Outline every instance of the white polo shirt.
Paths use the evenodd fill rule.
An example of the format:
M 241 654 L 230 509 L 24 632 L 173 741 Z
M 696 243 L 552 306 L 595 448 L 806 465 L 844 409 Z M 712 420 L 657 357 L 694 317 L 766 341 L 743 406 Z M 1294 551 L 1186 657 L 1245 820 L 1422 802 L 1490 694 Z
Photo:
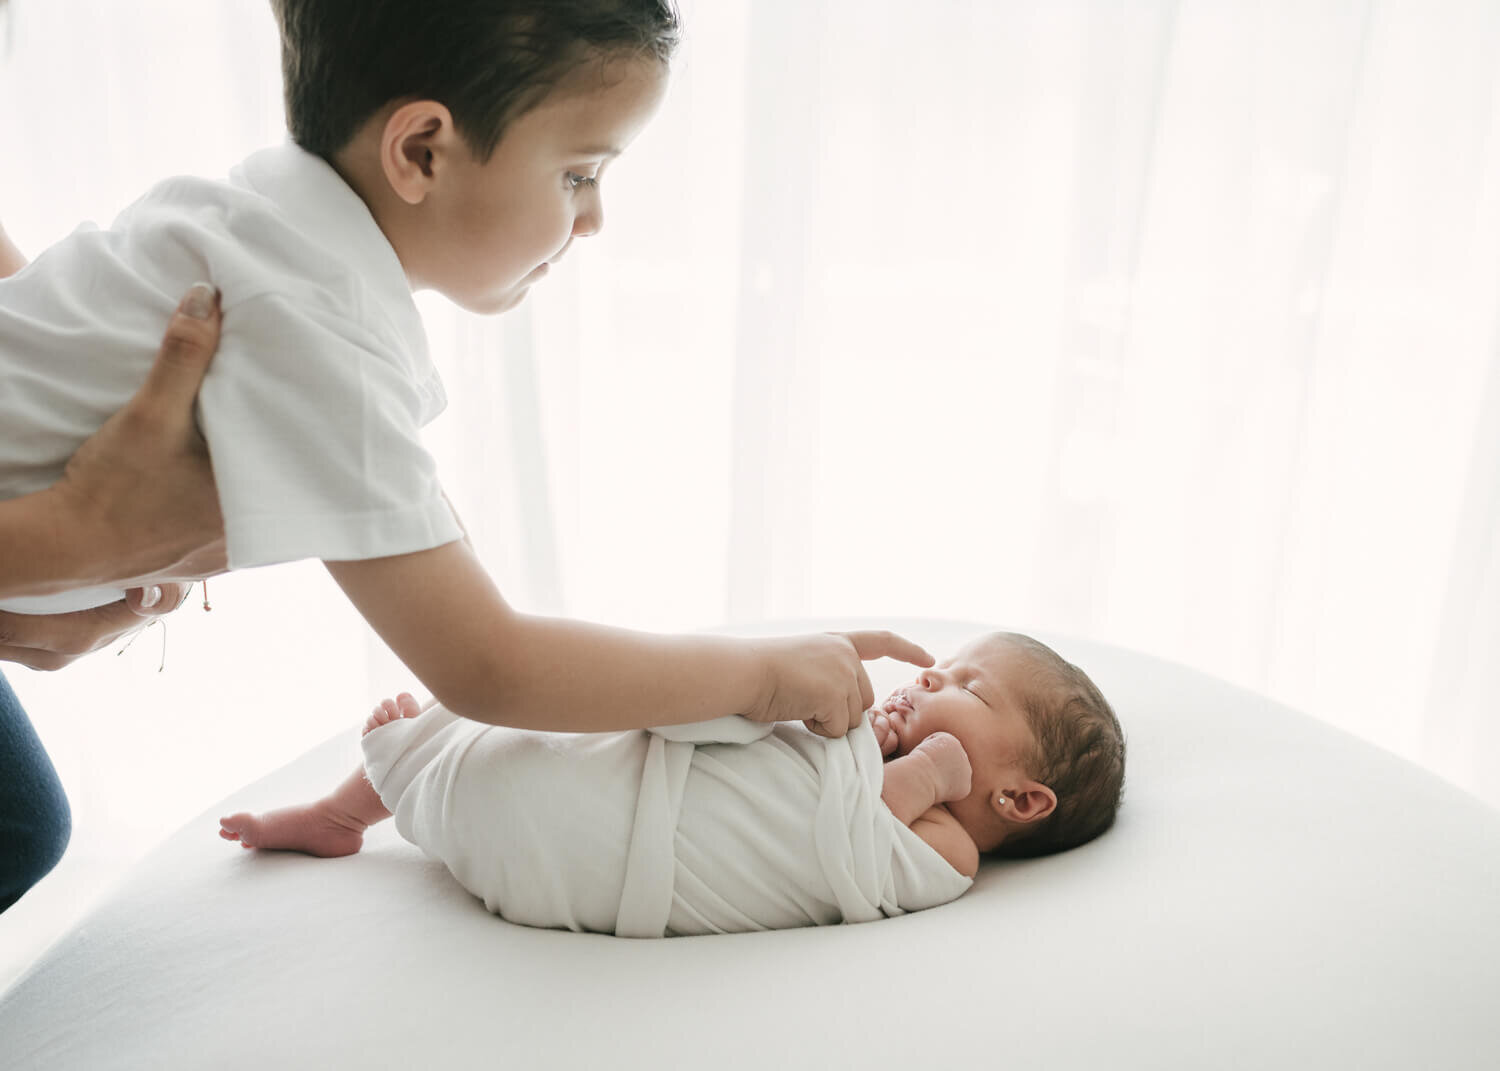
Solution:
M 462 537 L 418 434 L 447 404 L 408 285 L 396 254 L 357 194 L 324 161 L 290 144 L 256 154 L 233 171 L 227 183 L 184 177 L 165 181 L 124 212 L 107 231 L 86 225 L 0 285 L 0 500 L 54 484 L 76 448 L 129 399 L 145 379 L 177 302 L 195 281 L 210 281 L 222 291 L 222 342 L 200 392 L 197 417 L 210 451 L 225 524 L 229 566 L 236 569 L 306 558 L 345 560 L 390 556 L 442 545 Z M 118 589 L 92 589 L 44 599 L 6 600 L 0 607 L 25 612 L 63 612 L 121 598 Z

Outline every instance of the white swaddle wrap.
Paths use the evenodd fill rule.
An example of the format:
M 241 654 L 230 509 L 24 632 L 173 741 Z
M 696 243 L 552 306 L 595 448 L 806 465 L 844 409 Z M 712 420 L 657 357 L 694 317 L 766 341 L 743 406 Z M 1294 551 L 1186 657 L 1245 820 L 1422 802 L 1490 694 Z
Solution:
M 823 739 L 797 724 L 761 725 L 736 717 L 646 731 L 594 734 L 547 733 L 482 725 L 435 706 L 419 717 L 394 721 L 363 736 L 366 772 L 404 837 L 444 864 L 490 910 L 515 923 L 644 937 L 731 932 L 874 920 L 946 903 L 973 884 L 889 812 L 881 799 L 883 760 L 867 722 L 837 740 Z

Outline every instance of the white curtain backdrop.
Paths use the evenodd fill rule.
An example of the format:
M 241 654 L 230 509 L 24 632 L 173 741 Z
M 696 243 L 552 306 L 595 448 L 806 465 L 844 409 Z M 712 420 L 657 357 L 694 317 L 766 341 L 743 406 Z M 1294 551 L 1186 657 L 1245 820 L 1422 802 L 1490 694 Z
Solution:
M 1491 0 L 997 1 L 683 0 L 687 37 L 663 113 L 605 180 L 606 224 L 519 310 L 493 321 L 474 320 L 428 294 L 420 301 L 453 404 L 431 434 L 451 495 L 503 589 L 518 607 L 656 630 L 799 615 L 954 617 L 1079 634 L 1162 655 L 1267 693 L 1406 756 L 1500 805 L 1500 7 Z M 171 622 L 164 674 L 156 629 L 120 657 L 103 653 L 59 675 L 11 674 L 73 793 L 76 854 L 129 859 L 213 799 L 343 727 L 352 729 L 375 698 L 412 684 L 312 564 L 216 580 L 212 615 L 186 609 Z M 11 0 L 0 68 L 0 218 L 30 253 L 89 218 L 107 220 L 159 176 L 216 173 L 282 135 L 275 29 L 263 0 Z M 1267 770 L 1266 791 L 1316 771 Z

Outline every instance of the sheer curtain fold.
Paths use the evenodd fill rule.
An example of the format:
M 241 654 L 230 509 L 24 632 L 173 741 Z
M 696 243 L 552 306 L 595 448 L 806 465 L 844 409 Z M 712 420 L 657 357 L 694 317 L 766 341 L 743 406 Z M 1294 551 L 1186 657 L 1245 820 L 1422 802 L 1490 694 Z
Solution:
M 1403 753 L 1500 803 L 1500 547 L 1500 107 L 1500 9 L 1486 0 L 1278 2 L 940 0 L 920 8 L 877 0 L 682 0 L 688 30 L 663 112 L 606 177 L 607 224 L 507 318 L 479 322 L 426 295 L 420 301 L 453 404 L 430 436 L 449 492 L 501 587 L 519 608 L 663 630 L 766 615 L 941 616 L 1073 632 L 1161 654 L 1263 691 Z M 346 724 L 375 698 L 413 683 L 365 632 L 315 566 L 229 577 L 215 592 L 216 613 L 174 619 L 165 675 L 150 644 L 18 686 L 81 801 L 75 843 L 119 851 Z M 10 0 L 0 134 L 26 164 L 0 171 L 0 219 L 32 253 L 88 217 L 106 220 L 165 173 L 222 174 L 243 155 L 282 137 L 275 30 L 262 0 L 159 0 L 126 8 L 100 0 Z M 181 778 L 132 778 L 164 762 L 163 740 Z

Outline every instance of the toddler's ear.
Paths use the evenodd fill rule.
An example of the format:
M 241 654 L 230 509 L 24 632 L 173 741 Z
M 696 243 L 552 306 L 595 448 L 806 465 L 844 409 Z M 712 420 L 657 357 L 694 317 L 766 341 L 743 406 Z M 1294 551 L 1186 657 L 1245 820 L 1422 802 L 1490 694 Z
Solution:
M 432 189 L 451 152 L 462 146 L 448 109 L 437 101 L 420 100 L 407 103 L 397 108 L 385 122 L 380 143 L 380 162 L 385 178 L 398 197 L 409 205 L 420 204 Z

